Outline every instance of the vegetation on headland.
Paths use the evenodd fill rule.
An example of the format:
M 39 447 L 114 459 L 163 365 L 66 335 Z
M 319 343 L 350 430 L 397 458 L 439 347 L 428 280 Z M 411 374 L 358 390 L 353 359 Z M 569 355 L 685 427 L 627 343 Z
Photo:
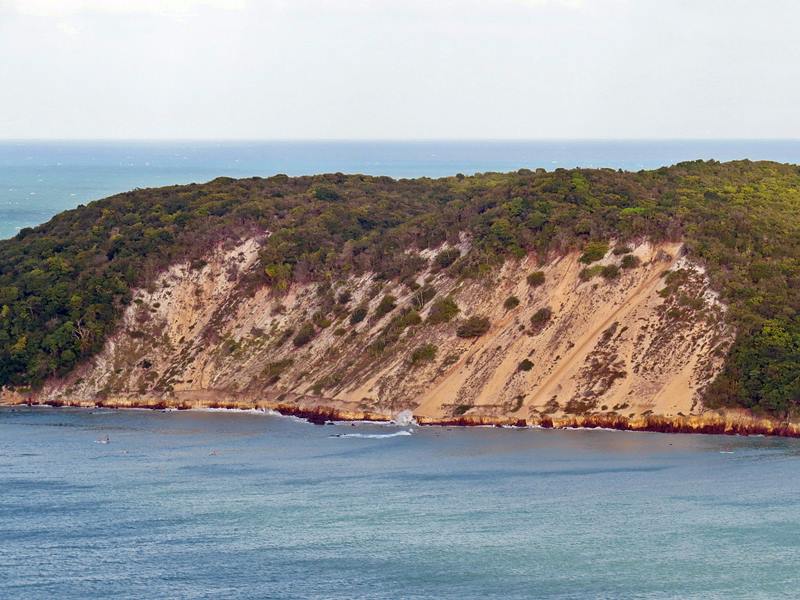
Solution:
M 13 239 L 0 242 L 0 385 L 38 385 L 49 376 L 62 375 L 99 350 L 114 328 L 134 286 L 148 285 L 166 265 L 184 259 L 197 268 L 208 251 L 220 241 L 270 232 L 260 252 L 260 267 L 249 279 L 253 289 L 265 284 L 282 294 L 292 282 L 327 281 L 374 271 L 380 279 L 410 282 L 429 262 L 409 249 L 444 248 L 433 257 L 433 267 L 457 278 L 491 278 L 506 258 L 580 250 L 587 274 L 614 279 L 619 273 L 595 264 L 611 239 L 621 244 L 644 236 L 653 240 L 683 240 L 691 257 L 706 266 L 712 282 L 730 308 L 728 317 L 738 333 L 723 371 L 707 392 L 706 403 L 713 406 L 742 406 L 783 416 L 800 411 L 800 175 L 798 166 L 744 161 L 725 163 L 696 161 L 651 171 L 629 173 L 603 169 L 557 170 L 410 180 L 338 174 L 295 178 L 283 176 L 237 180 L 221 178 L 205 184 L 132 191 L 62 213 L 44 225 L 22 231 Z M 430 323 L 448 323 L 459 311 L 453 299 L 434 300 Z M 309 342 L 325 315 L 292 336 L 296 346 Z M 383 297 L 371 319 L 395 313 L 392 297 Z M 387 330 L 386 343 L 409 319 L 404 313 Z M 368 317 L 367 306 L 352 307 L 351 324 Z M 464 255 L 458 248 L 466 235 L 472 243 Z M 623 268 L 636 268 L 635 260 L 623 258 Z M 544 283 L 542 274 L 530 279 L 532 287 Z

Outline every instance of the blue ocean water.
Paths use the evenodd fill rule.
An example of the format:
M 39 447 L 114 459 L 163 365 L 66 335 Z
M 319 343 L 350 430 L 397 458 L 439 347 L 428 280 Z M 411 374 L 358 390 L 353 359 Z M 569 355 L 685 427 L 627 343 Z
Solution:
M 0 598 L 342 598 L 421 599 L 608 598 L 793 598 L 800 583 L 797 562 L 800 551 L 800 440 L 618 432 L 394 427 L 367 424 L 315 426 L 290 418 L 252 414 L 0 408 Z
M 509 171 L 521 168 L 608 167 L 630 170 L 648 169 L 699 158 L 725 160 L 744 158 L 800 163 L 800 141 L 645 141 L 387 142 L 0 142 L 0 239 L 13 236 L 20 228 L 41 223 L 60 211 L 133 188 L 206 181 L 222 175 L 237 177 L 267 176 L 279 173 L 298 175 L 328 172 L 361 173 L 396 177 L 441 176 L 490 171 Z

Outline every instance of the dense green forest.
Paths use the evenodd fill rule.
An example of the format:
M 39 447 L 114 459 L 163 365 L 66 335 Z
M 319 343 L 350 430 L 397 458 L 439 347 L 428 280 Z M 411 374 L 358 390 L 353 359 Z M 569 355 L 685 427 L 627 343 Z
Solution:
M 440 253 L 435 266 L 456 278 L 490 278 L 506 257 L 576 250 L 592 253 L 610 239 L 685 240 L 688 253 L 706 266 L 714 286 L 730 306 L 729 316 L 738 334 L 723 372 L 708 390 L 707 404 L 748 407 L 784 417 L 800 411 L 800 166 L 744 161 L 725 163 L 696 161 L 651 171 L 633 173 L 604 169 L 544 170 L 413 180 L 338 174 L 292 178 L 283 175 L 239 180 L 220 178 L 205 184 L 130 191 L 60 214 L 47 223 L 0 242 L 0 386 L 38 386 L 49 376 L 64 374 L 102 347 L 136 286 L 148 284 L 164 266 L 184 258 L 199 264 L 207 250 L 222 240 L 270 232 L 260 256 L 261 268 L 252 277 L 251 286 L 271 285 L 278 294 L 294 281 L 324 281 L 371 270 L 386 280 L 407 280 L 426 266 L 426 262 L 404 249 L 436 247 L 466 231 L 474 240 L 468 255 Z

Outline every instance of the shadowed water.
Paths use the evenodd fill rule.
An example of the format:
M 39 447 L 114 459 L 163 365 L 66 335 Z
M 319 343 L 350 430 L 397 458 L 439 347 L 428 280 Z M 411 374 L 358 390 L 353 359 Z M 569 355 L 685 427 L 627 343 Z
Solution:
M 475 598 L 793 598 L 799 582 L 796 557 L 800 556 L 800 440 L 592 431 L 417 428 L 350 424 L 315 426 L 294 419 L 252 414 L 0 408 L 0 597 L 5 598 Z

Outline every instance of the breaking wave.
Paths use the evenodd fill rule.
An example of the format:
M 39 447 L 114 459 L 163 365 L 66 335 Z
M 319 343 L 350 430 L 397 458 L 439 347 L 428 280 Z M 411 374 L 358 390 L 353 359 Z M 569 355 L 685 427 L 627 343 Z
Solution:
M 380 439 L 397 437 L 402 436 L 408 436 L 412 435 L 412 431 L 408 430 L 399 431 L 387 434 L 370 434 L 358 433 L 336 434 L 329 437 L 375 439 Z

